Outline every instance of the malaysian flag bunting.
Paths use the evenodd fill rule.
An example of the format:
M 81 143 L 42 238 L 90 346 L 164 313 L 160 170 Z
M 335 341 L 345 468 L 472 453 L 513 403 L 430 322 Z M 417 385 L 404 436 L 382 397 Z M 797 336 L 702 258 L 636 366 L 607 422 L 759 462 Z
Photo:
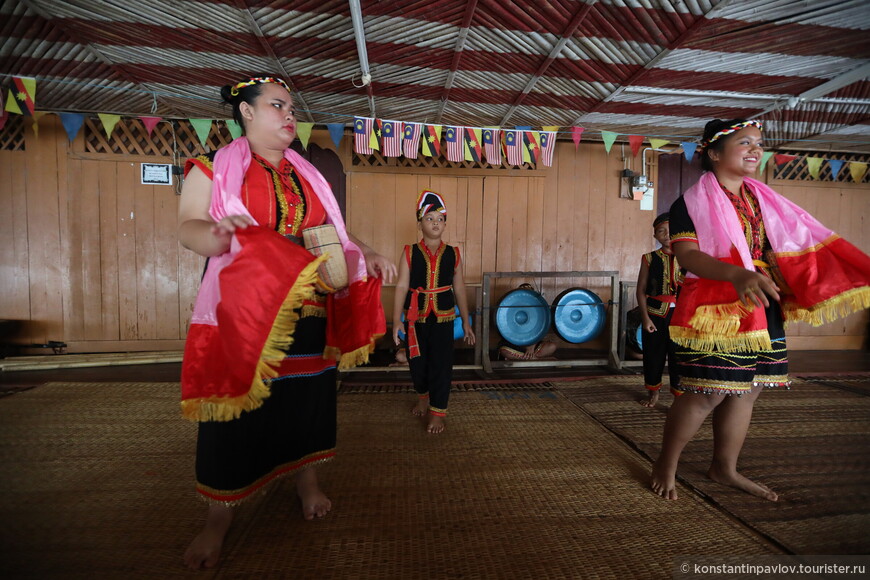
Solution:
M 441 153 L 441 149 L 440 142 L 442 125 L 422 125 L 422 133 L 421 148 L 424 155 L 431 157 L 439 157 Z
M 382 152 L 385 157 L 399 157 L 402 153 L 403 130 L 402 132 L 403 123 L 395 121 L 383 121 L 382 126 Z
M 448 161 L 455 162 L 461 162 L 464 158 L 464 139 L 462 135 L 464 128 L 457 126 L 446 126 L 445 139 L 447 150 L 446 156 Z
M 478 163 L 481 161 L 481 129 L 479 128 L 465 127 L 464 136 L 464 158 L 466 161 L 470 161 Z
M 509 164 L 516 166 L 521 166 L 524 162 L 524 150 L 528 154 L 523 141 L 523 131 L 511 130 L 505 131 L 505 146 L 506 154 Z
M 35 109 L 36 85 L 36 79 L 24 77 L 13 77 L 13 86 L 9 89 L 7 100 L 4 107 L 5 110 L 11 113 L 32 116 Z
M 556 131 L 542 131 L 540 134 L 540 138 L 541 160 L 544 166 L 551 167 L 552 165 L 553 156 L 556 142 Z
M 411 159 L 417 159 L 420 147 L 421 131 L 421 124 L 417 123 L 405 123 L 404 126 L 403 151 L 404 156 Z
M 528 152 L 528 157 L 524 156 L 525 161 L 535 164 L 539 163 L 540 154 L 539 137 L 539 133 L 536 131 L 531 131 L 529 126 L 523 133 L 523 139 L 525 146 L 525 148 Z
M 485 128 L 482 135 L 486 160 L 490 165 L 496 165 L 500 166 L 502 163 L 502 155 L 501 132 L 499 129 Z
M 373 151 L 370 145 L 370 141 L 372 133 L 372 118 L 368 118 L 354 117 L 354 149 L 357 154 L 362 155 L 371 155 Z

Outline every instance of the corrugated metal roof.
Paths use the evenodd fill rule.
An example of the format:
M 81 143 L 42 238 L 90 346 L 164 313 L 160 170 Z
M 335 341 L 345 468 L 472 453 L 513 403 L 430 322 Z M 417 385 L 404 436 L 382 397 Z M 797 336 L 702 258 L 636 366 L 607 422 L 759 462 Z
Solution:
M 348 1 L 342 0 L 299 0 L 291 3 L 268 0 L 27 0 L 0 0 L 0 83 L 8 84 L 12 76 L 30 76 L 38 80 L 37 109 L 224 119 L 230 114 L 219 102 L 219 87 L 253 73 L 289 74 L 304 118 L 318 123 L 351 122 L 352 117 L 374 114 L 382 118 L 475 126 L 584 125 L 584 139 L 596 139 L 600 130 L 683 140 L 696 138 L 709 118 L 758 116 L 769 120 L 766 138 L 771 144 L 805 148 L 870 151 L 870 79 L 848 76 L 870 62 L 870 13 L 865 0 L 587 0 L 510 0 L 500 1 L 404 0 L 360 2 L 373 84 L 364 88 Z M 789 99 L 843 77 L 850 82 L 821 98 L 788 106 Z

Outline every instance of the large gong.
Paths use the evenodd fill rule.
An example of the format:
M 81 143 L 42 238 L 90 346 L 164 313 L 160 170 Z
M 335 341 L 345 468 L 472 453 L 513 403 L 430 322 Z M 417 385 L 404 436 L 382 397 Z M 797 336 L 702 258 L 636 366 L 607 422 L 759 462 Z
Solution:
M 525 346 L 537 343 L 546 335 L 550 326 L 550 308 L 546 301 L 540 293 L 528 288 L 518 288 L 507 293 L 500 302 L 495 313 L 495 324 L 502 337 L 510 343 L 519 346 Z
M 557 296 L 553 303 L 554 322 L 558 335 L 567 342 L 578 344 L 589 341 L 597 337 L 603 329 L 605 324 L 605 307 L 598 295 L 586 288 L 572 288 L 564 291 Z

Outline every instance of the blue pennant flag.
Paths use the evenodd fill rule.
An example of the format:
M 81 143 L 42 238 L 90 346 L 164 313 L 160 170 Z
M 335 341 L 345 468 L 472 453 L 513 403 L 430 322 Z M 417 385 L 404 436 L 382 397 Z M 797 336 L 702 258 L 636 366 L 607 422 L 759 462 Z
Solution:
M 70 142 L 74 140 L 81 128 L 85 119 L 85 115 L 80 113 L 67 113 L 61 112 L 59 115 Z
M 828 160 L 828 164 L 829 164 L 831 168 L 832 178 L 835 182 L 838 178 L 838 175 L 845 161 L 839 160 Z
M 328 130 L 333 141 L 336 147 L 339 148 L 342 139 L 344 134 L 345 125 L 342 123 L 327 123 Z
M 683 148 L 685 157 L 687 161 L 691 162 L 693 158 L 698 145 L 697 143 L 687 142 L 681 142 L 681 147 Z

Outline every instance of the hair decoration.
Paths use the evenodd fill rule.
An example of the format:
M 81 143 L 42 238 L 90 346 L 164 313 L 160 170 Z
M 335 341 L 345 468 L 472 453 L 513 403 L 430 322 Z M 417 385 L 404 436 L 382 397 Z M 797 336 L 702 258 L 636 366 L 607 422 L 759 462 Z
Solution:
M 258 84 L 273 83 L 281 85 L 289 92 L 291 92 L 290 88 L 284 80 L 276 77 L 253 77 L 245 81 L 239 82 L 230 89 L 230 94 L 233 96 L 238 96 L 240 89 Z
M 724 137 L 749 126 L 753 126 L 757 128 L 761 131 L 763 130 L 763 125 L 761 121 L 755 120 L 742 121 L 744 122 L 737 123 L 719 131 L 709 138 L 701 143 L 701 147 L 702 151 L 707 149 L 712 144 L 723 137 Z

